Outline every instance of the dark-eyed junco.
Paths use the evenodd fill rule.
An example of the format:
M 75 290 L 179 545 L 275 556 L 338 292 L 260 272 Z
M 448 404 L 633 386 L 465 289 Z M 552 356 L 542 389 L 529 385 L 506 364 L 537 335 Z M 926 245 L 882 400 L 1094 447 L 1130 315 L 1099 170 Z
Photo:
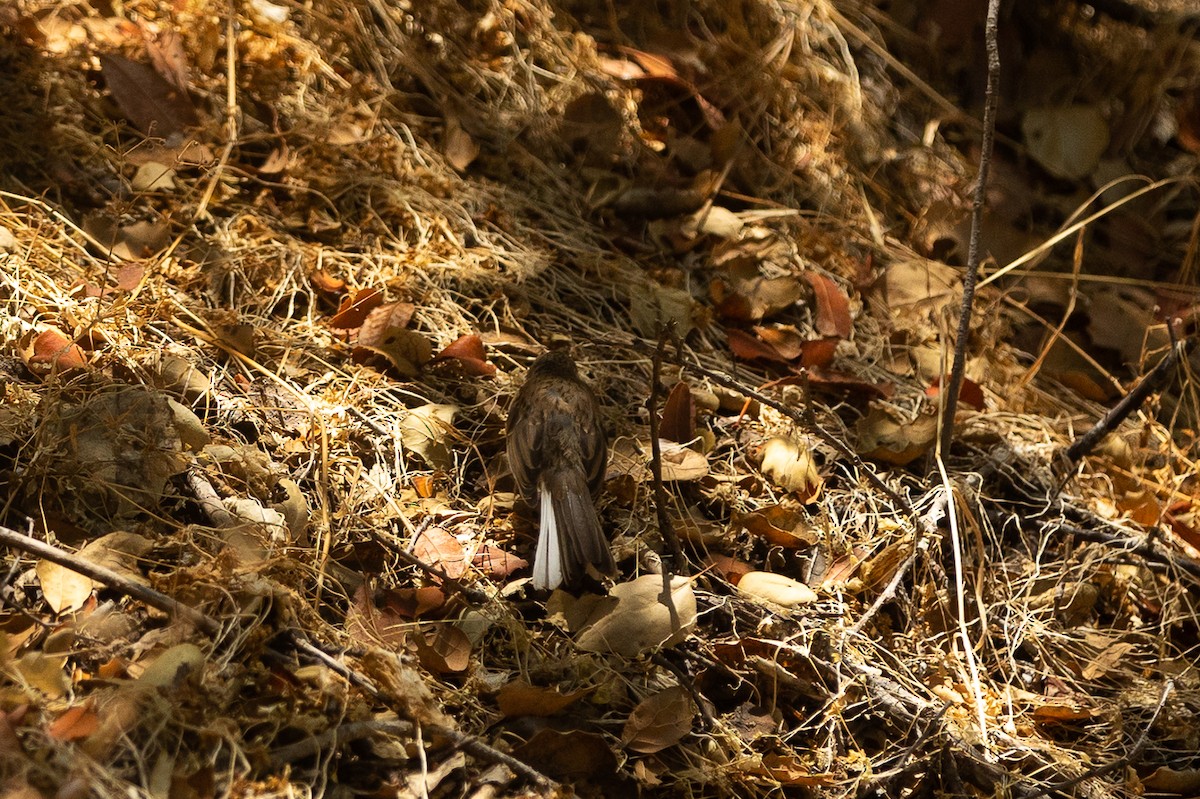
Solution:
M 564 348 L 546 353 L 533 362 L 509 412 L 507 427 L 508 461 L 517 486 L 527 503 L 539 510 L 539 533 L 533 569 L 533 585 L 540 590 L 575 584 L 586 574 L 589 564 L 601 573 L 612 574 L 616 568 L 593 501 L 603 487 L 607 450 L 607 442 L 597 398 L 589 386 L 580 378 L 574 361 Z

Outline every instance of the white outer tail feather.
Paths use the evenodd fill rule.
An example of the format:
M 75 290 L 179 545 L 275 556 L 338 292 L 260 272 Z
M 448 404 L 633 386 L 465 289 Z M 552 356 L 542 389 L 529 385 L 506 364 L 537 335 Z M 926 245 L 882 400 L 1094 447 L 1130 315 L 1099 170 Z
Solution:
M 557 587 L 563 582 L 563 572 L 562 555 L 557 527 L 549 489 L 544 481 L 539 481 L 538 490 L 538 499 L 540 514 L 539 532 L 532 575 L 533 586 L 539 590 L 549 590 Z

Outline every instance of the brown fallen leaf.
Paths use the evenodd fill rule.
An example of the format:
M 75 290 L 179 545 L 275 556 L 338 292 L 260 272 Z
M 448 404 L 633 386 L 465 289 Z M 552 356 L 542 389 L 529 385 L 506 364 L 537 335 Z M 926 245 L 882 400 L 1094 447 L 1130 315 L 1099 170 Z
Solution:
M 895 418 L 880 405 L 873 405 L 867 415 L 859 419 L 856 425 L 858 436 L 858 450 L 863 456 L 899 466 L 907 465 L 930 449 L 935 441 L 937 433 L 937 416 L 929 414 L 920 414 L 913 419 L 904 421 Z
M 849 299 L 843 290 L 831 278 L 811 270 L 804 272 L 804 277 L 814 291 L 816 303 L 815 328 L 823 336 L 847 339 L 852 335 L 853 323 L 850 313 Z
M 87 361 L 85 351 L 57 328 L 47 328 L 36 336 L 28 347 L 21 350 L 24 361 L 30 371 L 44 377 L 86 367 Z
M 412 379 L 420 376 L 422 368 L 432 359 L 432 345 L 426 337 L 417 331 L 398 328 L 391 328 L 377 338 L 376 343 L 369 345 L 360 343 L 351 350 L 351 358 L 354 363 L 381 366 L 385 364 L 399 379 Z
M 352 330 L 362 327 L 370 314 L 381 307 L 383 303 L 383 291 L 377 288 L 360 289 L 351 297 L 343 298 L 337 313 L 329 320 L 329 327 L 341 330 Z M 416 308 L 407 303 L 393 303 L 388 312 L 379 316 L 375 322 L 376 327 L 382 329 L 389 327 L 405 327 Z
M 673 386 L 664 405 L 659 433 L 661 438 L 683 444 L 690 442 L 694 437 L 696 422 L 696 406 L 689 386 L 686 381 L 681 380 Z
M 441 624 L 431 633 L 414 636 L 418 656 L 422 665 L 431 672 L 440 675 L 462 673 L 470 665 L 471 645 L 467 635 L 458 627 L 448 624 Z
M 790 276 L 772 278 L 757 277 L 746 280 L 738 280 L 731 284 L 722 279 L 714 279 L 710 285 L 710 295 L 720 316 L 735 321 L 748 322 L 759 321 L 789 308 L 802 298 L 804 293 L 797 279 Z
M 683 686 L 672 686 L 649 696 L 636 706 L 627 720 L 621 735 L 622 744 L 632 751 L 647 754 L 658 752 L 681 741 L 691 731 L 696 709 L 689 692 Z
M 496 695 L 497 704 L 502 714 L 509 718 L 523 716 L 545 717 L 557 714 L 588 693 L 586 688 L 563 695 L 554 689 L 534 686 L 523 680 L 515 680 L 504 685 Z
M 789 365 L 792 361 L 783 355 L 772 345 L 757 338 L 742 330 L 735 328 L 730 328 L 726 330 L 727 344 L 735 357 L 747 361 L 759 361 Z
M 174 86 L 151 67 L 116 54 L 102 54 L 100 58 L 101 70 L 108 88 L 122 113 L 135 127 L 146 134 L 165 138 L 198 124 L 198 117 L 187 94 Z
M 486 360 L 486 353 L 481 337 L 476 334 L 469 334 L 460 337 L 446 347 L 431 360 L 431 364 L 448 361 L 456 363 L 462 373 L 469 376 L 493 376 L 496 371 L 496 366 Z
M 464 546 L 444 528 L 437 526 L 431 526 L 420 531 L 412 545 L 413 554 L 427 564 L 441 569 L 452 579 L 458 579 L 464 575 L 468 566 Z
M 513 749 L 513 755 L 538 770 L 554 778 L 567 782 L 600 781 L 615 775 L 617 767 L 617 760 L 602 734 L 574 730 L 563 732 L 543 727 L 526 742 Z
M 477 570 L 486 575 L 498 579 L 502 579 L 529 566 L 528 561 L 511 553 L 489 544 L 485 544 L 476 550 L 471 563 Z
M 768 544 L 789 549 L 799 549 L 815 545 L 818 539 L 803 515 L 782 505 L 776 504 L 741 515 L 735 515 L 732 521 L 733 528 L 740 528 L 764 539 Z

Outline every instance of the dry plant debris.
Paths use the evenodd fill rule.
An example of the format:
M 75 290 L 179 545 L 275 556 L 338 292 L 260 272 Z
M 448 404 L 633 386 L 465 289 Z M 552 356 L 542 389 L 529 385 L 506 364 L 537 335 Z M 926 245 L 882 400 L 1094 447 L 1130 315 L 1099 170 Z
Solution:
M 1000 114 L 982 240 L 986 258 L 952 448 L 936 459 L 941 388 L 954 343 L 983 85 L 982 7 L 946 0 L 622 4 L 509 2 L 13 0 L 0 10 L 0 296 L 4 297 L 0 469 L 5 488 L 0 596 L 0 797 L 358 795 L 377 797 L 575 794 L 586 796 L 1195 795 L 1200 789 L 1198 397 L 1187 356 L 1170 382 L 1083 457 L 1065 450 L 1164 356 L 1196 336 L 1200 48 L 1187 1 L 1013 4 L 1002 21 Z M 603 593 L 535 595 L 527 584 L 531 539 L 502 456 L 505 410 L 531 357 L 567 337 L 604 401 L 613 447 L 601 511 L 622 576 Z M 649 364 L 664 328 L 674 340 L 657 376 Z M 672 535 L 687 559 L 670 575 Z M 656 486 L 652 427 L 663 440 Z

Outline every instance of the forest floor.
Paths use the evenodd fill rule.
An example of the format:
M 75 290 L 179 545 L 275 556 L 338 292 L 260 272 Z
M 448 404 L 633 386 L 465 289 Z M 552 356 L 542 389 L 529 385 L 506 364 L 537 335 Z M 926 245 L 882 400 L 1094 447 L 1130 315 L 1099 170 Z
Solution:
M 1200 794 L 1200 480 L 1200 400 L 1193 377 L 1200 239 L 1200 20 L 1187 2 L 1005 3 L 1000 10 L 998 120 L 980 233 L 982 275 L 964 347 L 967 378 L 952 420 L 939 389 L 956 345 L 987 80 L 983 3 L 907 0 L 856 2 L 286 1 L 13 0 L 0 9 L 0 315 L 0 477 L 6 487 L 0 539 L 0 799 L 101 797 L 492 796 L 1168 796 Z M 566 342 L 603 404 L 611 450 L 600 512 L 620 570 L 615 583 L 548 595 L 529 584 L 535 530 L 518 512 L 504 452 L 505 413 L 533 357 Z M 1139 384 L 1153 388 L 1107 436 L 1083 445 L 1080 437 Z

